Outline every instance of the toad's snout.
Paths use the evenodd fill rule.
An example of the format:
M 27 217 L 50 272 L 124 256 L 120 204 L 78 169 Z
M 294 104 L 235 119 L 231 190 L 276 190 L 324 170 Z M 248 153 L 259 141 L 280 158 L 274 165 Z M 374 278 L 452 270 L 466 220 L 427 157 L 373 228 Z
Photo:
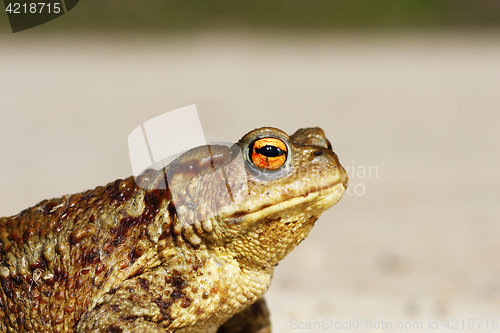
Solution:
M 314 154 L 316 160 L 323 165 L 329 165 L 328 172 L 333 173 L 332 175 L 335 179 L 335 184 L 341 183 L 345 190 L 348 186 L 348 175 L 346 171 L 340 163 L 338 157 L 335 152 L 332 151 L 330 147 L 326 148 L 322 147 L 315 147 L 313 154 Z
M 347 189 L 348 185 L 348 177 L 347 173 L 343 167 L 339 163 L 339 171 L 341 174 L 341 182 L 344 187 L 344 189 Z

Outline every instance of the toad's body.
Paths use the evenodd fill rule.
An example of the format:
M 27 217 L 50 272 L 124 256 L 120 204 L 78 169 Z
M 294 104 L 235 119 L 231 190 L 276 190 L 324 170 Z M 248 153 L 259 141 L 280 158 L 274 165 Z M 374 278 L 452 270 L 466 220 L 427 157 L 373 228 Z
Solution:
M 12 217 L 0 219 L 0 332 L 217 332 L 246 332 L 269 331 L 266 308 L 261 298 L 270 284 L 274 266 L 299 243 L 305 238 L 319 215 L 338 201 L 347 185 L 347 176 L 320 129 L 302 129 L 290 137 L 277 129 L 265 128 L 250 132 L 234 147 L 211 147 L 208 156 L 200 148 L 189 151 L 165 169 L 146 172 L 135 181 L 133 177 L 82 193 L 42 202 Z

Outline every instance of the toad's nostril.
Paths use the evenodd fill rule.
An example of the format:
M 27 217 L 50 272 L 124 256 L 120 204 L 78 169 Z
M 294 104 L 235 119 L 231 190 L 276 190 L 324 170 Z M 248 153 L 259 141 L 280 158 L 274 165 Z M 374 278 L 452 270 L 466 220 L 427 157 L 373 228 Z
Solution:
M 320 151 L 315 151 L 314 154 L 316 156 L 321 156 L 322 154 L 322 152 Z
M 332 146 L 329 140 L 327 138 L 326 140 L 327 148 L 331 150 L 332 150 Z

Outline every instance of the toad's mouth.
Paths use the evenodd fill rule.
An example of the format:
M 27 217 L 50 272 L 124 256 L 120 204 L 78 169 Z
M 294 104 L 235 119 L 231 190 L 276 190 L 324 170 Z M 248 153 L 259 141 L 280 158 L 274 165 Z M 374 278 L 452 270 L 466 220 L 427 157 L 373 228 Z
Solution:
M 250 223 L 271 215 L 281 212 L 308 202 L 315 202 L 315 203 L 321 211 L 328 209 L 337 203 L 341 198 L 347 187 L 347 180 L 344 180 L 329 187 L 316 190 L 310 192 L 305 195 L 294 197 L 275 204 L 274 205 L 261 207 L 252 212 L 237 212 L 226 218 L 229 223 L 239 224 L 244 223 Z

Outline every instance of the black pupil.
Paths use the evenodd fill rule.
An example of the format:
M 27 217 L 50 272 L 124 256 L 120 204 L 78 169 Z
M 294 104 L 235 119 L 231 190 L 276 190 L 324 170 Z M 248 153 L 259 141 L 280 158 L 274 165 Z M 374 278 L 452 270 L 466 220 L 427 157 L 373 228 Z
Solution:
M 256 151 L 256 152 L 263 155 L 267 157 L 275 157 L 280 156 L 285 154 L 285 151 L 275 146 L 267 145 L 262 147 L 254 150 Z

